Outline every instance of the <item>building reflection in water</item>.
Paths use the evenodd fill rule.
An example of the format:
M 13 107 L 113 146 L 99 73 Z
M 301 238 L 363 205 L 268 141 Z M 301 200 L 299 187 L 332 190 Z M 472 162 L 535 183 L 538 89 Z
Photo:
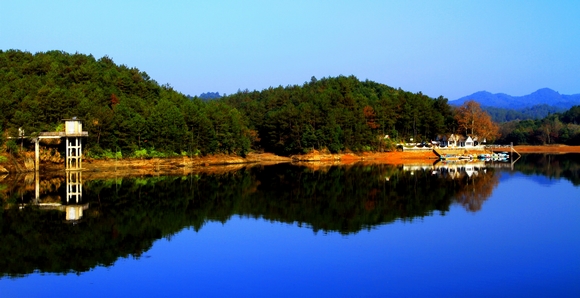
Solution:
M 89 203 L 82 204 L 82 171 L 67 171 L 65 177 L 66 186 L 65 203 L 60 200 L 52 200 L 48 198 L 40 198 L 40 180 L 37 173 L 35 180 L 35 196 L 34 203 L 40 207 L 40 209 L 44 209 L 64 211 L 67 214 L 65 218 L 67 222 L 75 223 L 82 219 L 83 215 L 83 212 L 89 208 Z
M 491 196 L 493 189 L 495 189 L 499 183 L 499 176 L 487 169 L 496 167 L 481 161 L 468 161 L 464 162 L 452 162 L 454 163 L 437 162 L 432 165 L 405 165 L 402 170 L 412 173 L 419 172 L 431 173 L 430 174 L 441 179 L 449 180 L 453 180 L 459 187 L 453 197 L 454 201 L 462 206 L 467 210 L 471 212 L 476 212 L 481 210 L 483 203 Z
M 463 177 L 472 177 L 477 176 L 481 173 L 485 174 L 487 171 L 485 162 L 481 161 L 480 162 L 476 162 L 470 161 L 472 162 L 444 163 L 437 162 L 431 165 L 426 164 L 414 165 L 404 165 L 403 168 L 404 171 L 414 172 L 418 171 L 429 172 L 433 175 L 435 175 L 440 178 L 451 179 L 459 179 Z
M 82 171 L 67 171 L 66 188 L 66 221 L 77 221 L 81 219 L 83 215 L 83 210 L 88 209 L 88 203 L 82 205 Z

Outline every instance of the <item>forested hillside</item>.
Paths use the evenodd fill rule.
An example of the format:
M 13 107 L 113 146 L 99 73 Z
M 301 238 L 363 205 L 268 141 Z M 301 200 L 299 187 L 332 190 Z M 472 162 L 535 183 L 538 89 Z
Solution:
M 451 105 L 456 106 L 462 105 L 467 101 L 472 100 L 477 102 L 481 105 L 482 109 L 488 113 L 494 122 L 500 123 L 519 120 L 521 121 L 530 119 L 535 120 L 542 119 L 556 113 L 562 113 L 574 106 L 580 104 L 580 94 L 570 95 L 564 95 L 548 88 L 544 88 L 523 96 L 513 96 L 501 93 L 494 94 L 484 91 L 477 92 L 471 95 L 450 102 Z
M 256 145 L 265 150 L 280 153 L 305 152 L 309 150 L 326 148 L 333 152 L 345 150 L 359 151 L 370 150 L 380 150 L 388 147 L 393 140 L 414 138 L 415 141 L 428 141 L 438 134 L 455 131 L 456 125 L 452 108 L 447 103 L 447 99 L 441 97 L 433 99 L 419 93 L 415 94 L 370 81 L 360 81 L 354 76 L 347 77 L 341 76 L 336 78 L 325 78 L 318 80 L 314 78 L 300 86 L 281 87 L 252 92 L 244 91 L 226 97 L 225 101 L 239 110 L 248 118 L 251 129 L 257 132 L 259 140 Z M 390 135 L 387 140 L 384 135 Z
M 535 145 L 548 144 L 557 144 L 580 145 L 580 106 L 575 106 L 570 109 L 562 113 L 558 113 L 550 115 L 542 119 L 534 120 L 514 121 L 506 122 L 501 125 L 501 131 L 502 137 L 499 141 L 505 143 L 513 142 L 515 144 L 531 144 Z
M 314 149 L 334 152 L 380 150 L 392 148 L 394 143 L 413 138 L 414 142 L 428 141 L 440 134 L 474 132 L 473 127 L 469 130 L 458 117 L 446 98 L 441 97 L 434 99 L 419 93 L 415 94 L 370 81 L 360 81 L 355 76 L 317 79 L 313 77 L 302 85 L 272 88 L 259 91 L 242 91 L 217 99 L 206 101 L 181 94 L 168 85 L 160 85 L 142 71 L 122 65 L 117 65 L 107 56 L 96 60 L 92 55 L 76 54 L 54 51 L 33 54 L 16 50 L 0 51 L 0 128 L 3 132 L 0 144 L 4 139 L 7 150 L 15 152 L 19 149 L 15 142 L 6 138 L 17 135 L 19 127 L 25 130 L 25 135 L 32 136 L 42 131 L 62 131 L 62 119 L 76 117 L 83 120 L 85 130 L 89 132 L 85 153 L 94 156 L 108 156 L 112 154 L 126 156 L 156 156 L 224 153 L 243 155 L 253 150 L 290 154 L 307 152 Z M 488 141 L 496 135 L 490 134 Z
M 6 131 L 4 136 L 15 136 L 19 127 L 24 129 L 26 135 L 33 135 L 41 131 L 51 131 L 62 130 L 62 119 L 76 116 L 83 120 L 84 129 L 90 133 L 87 142 L 87 154 L 100 155 L 110 152 L 121 152 L 132 155 L 186 153 L 226 153 L 243 154 L 251 149 L 245 121 L 238 111 L 221 102 L 212 101 L 205 103 L 197 98 L 190 99 L 166 85 L 161 86 L 142 71 L 122 65 L 118 66 L 108 57 L 97 59 L 90 55 L 65 53 L 60 51 L 33 54 L 15 50 L 0 52 L 0 127 Z
M 489 134 L 484 137 L 494 141 L 496 128 L 476 102 L 467 102 L 460 108 L 451 107 L 445 97 L 433 99 L 420 93 L 415 94 L 370 81 L 360 81 L 355 76 L 317 79 L 313 77 L 302 85 L 272 88 L 259 91 L 244 91 L 207 101 L 181 94 L 168 85 L 160 85 L 144 72 L 124 65 L 117 65 L 107 56 L 97 59 L 90 55 L 76 54 L 54 51 L 33 54 L 16 50 L 0 51 L 0 132 L 0 146 L 11 152 L 17 152 L 20 146 L 9 136 L 17 136 L 20 127 L 26 136 L 33 136 L 42 131 L 63 131 L 62 119 L 77 117 L 83 120 L 85 130 L 89 132 L 85 153 L 94 156 L 159 156 L 225 153 L 243 155 L 253 150 L 272 152 L 285 155 L 308 152 L 314 149 L 333 152 L 350 151 L 380 151 L 392 149 L 396 142 L 413 140 L 419 142 L 433 140 L 438 134 L 459 133 Z M 552 113 L 547 106 L 539 106 L 527 112 L 550 113 L 547 117 L 537 120 L 515 120 L 502 124 L 499 142 L 521 144 L 580 144 L 580 107 L 576 106 L 564 113 Z M 513 117 L 498 110 L 496 117 Z
M 542 104 L 529 107 L 517 109 L 500 108 L 496 107 L 486 106 L 482 107 L 491 117 L 494 122 L 502 123 L 516 120 L 541 119 L 555 113 L 560 113 L 566 111 L 566 109 L 557 107 L 551 106 L 547 104 Z

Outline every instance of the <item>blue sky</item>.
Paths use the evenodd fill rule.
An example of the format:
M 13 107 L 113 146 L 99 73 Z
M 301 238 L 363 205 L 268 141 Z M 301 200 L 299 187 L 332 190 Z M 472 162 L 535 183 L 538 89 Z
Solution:
M 0 12 L 0 50 L 17 49 L 32 52 L 55 50 L 91 54 L 97 58 L 107 55 L 117 63 L 145 71 L 160 84 L 168 83 L 181 93 L 195 95 L 207 92 L 233 93 L 239 89 L 260 90 L 273 86 L 301 84 L 313 77 L 352 75 L 434 97 L 441 95 L 452 100 L 482 90 L 513 95 L 524 95 L 546 86 L 564 94 L 580 94 L 580 1 L 372 1 L 368 0 L 350 1 L 256 1 L 121 1 L 54 1 L 2 0 Z

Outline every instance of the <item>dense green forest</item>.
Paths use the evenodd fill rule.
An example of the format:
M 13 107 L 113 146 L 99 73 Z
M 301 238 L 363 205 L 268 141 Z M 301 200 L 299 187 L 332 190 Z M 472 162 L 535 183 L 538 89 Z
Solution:
M 501 124 L 500 128 L 502 136 L 498 141 L 505 143 L 513 142 L 515 144 L 530 144 L 534 145 L 551 144 L 557 144 L 580 145 L 580 106 L 575 106 L 570 109 L 562 113 L 552 114 L 542 119 L 532 120 L 530 119 L 522 121 L 517 120 L 504 123 Z
M 552 114 L 564 112 L 565 109 L 558 107 L 552 106 L 545 104 L 541 104 L 530 107 L 518 109 L 511 109 L 495 107 L 487 106 L 482 106 L 482 109 L 488 113 L 491 117 L 494 122 L 500 123 L 512 121 L 517 120 L 526 120 L 531 119 L 535 120 L 544 118 Z
M 412 93 L 367 80 L 362 81 L 353 76 L 342 76 L 317 79 L 313 77 L 302 85 L 273 87 L 260 91 L 242 91 L 211 100 L 187 96 L 175 90 L 168 84 L 161 85 L 138 69 L 116 64 L 107 56 L 97 59 L 90 55 L 52 51 L 33 54 L 17 50 L 0 51 L 0 132 L 0 147 L 14 154 L 22 148 L 11 137 L 18 136 L 19 129 L 23 129 L 26 136 L 33 136 L 43 131 L 63 131 L 62 119 L 78 117 L 90 135 L 85 141 L 85 154 L 92 157 L 115 156 L 131 157 L 212 154 L 222 153 L 244 155 L 251 151 L 264 151 L 287 155 L 308 152 L 314 149 L 335 152 L 383 151 L 392 149 L 396 143 L 412 139 L 416 142 L 429 141 L 442 134 L 472 132 L 480 126 L 476 123 L 468 130 L 462 123 L 474 122 L 462 119 L 458 109 L 451 107 L 445 97 L 431 98 L 420 93 Z M 579 143 L 578 119 L 573 109 L 561 114 L 552 114 L 546 119 L 510 122 L 502 126 L 502 142 L 529 143 Z M 498 136 L 493 132 L 487 139 L 492 142 Z
M 41 131 L 54 131 L 62 129 L 62 119 L 76 116 L 83 120 L 83 127 L 90 133 L 87 142 L 88 154 L 99 155 L 108 152 L 119 152 L 136 155 L 140 154 L 223 153 L 244 154 L 250 150 L 250 139 L 244 118 L 238 111 L 223 102 L 213 101 L 205 103 L 197 98 L 189 99 L 168 85 L 159 85 L 144 72 L 122 65 L 118 66 L 108 57 L 97 59 L 90 55 L 65 53 L 60 51 L 54 51 L 33 54 L 15 50 L 0 52 L 0 126 L 6 131 L 5 136 L 16 136 L 18 128 L 23 128 L 26 135 L 33 135 Z M 15 145 L 8 141 L 8 149 Z
M 306 152 L 311 149 L 327 149 L 333 152 L 348 150 L 356 151 L 379 150 L 389 146 L 392 140 L 408 140 L 412 138 L 416 141 L 428 141 L 437 135 L 452 131 L 456 126 L 453 110 L 448 104 L 446 98 L 441 97 L 433 99 L 420 93 L 415 94 L 370 81 L 360 81 L 353 76 L 348 77 L 340 76 L 336 78 L 325 78 L 318 80 L 313 77 L 301 86 L 280 87 L 251 92 L 245 91 L 228 96 L 224 100 L 247 117 L 250 130 L 255 131 L 259 139 L 253 143 L 257 148 L 279 153 Z
M 258 92 L 241 91 L 216 100 L 204 101 L 197 97 L 190 98 L 176 91 L 170 85 L 160 85 L 139 69 L 116 65 L 108 56 L 97 59 L 90 55 L 65 53 L 61 51 L 42 52 L 34 54 L 16 50 L 0 51 L 0 126 L 5 132 L 2 137 L 16 136 L 19 128 L 23 128 L 27 136 L 43 131 L 62 130 L 62 119 L 76 116 L 84 121 L 84 128 L 88 131 L 87 154 L 98 155 L 108 152 L 120 152 L 124 155 L 156 154 L 195 154 L 226 153 L 243 155 L 251 150 L 265 150 L 284 154 L 299 153 L 314 149 L 327 149 L 333 152 L 343 151 L 380 150 L 387 146 L 384 136 L 389 135 L 388 141 L 411 138 L 428 141 L 436 135 L 454 130 L 453 110 L 443 97 L 432 99 L 420 93 L 416 94 L 369 81 L 360 81 L 354 76 L 317 79 L 313 78 L 303 85 L 271 88 Z M 17 150 L 13 141 L 6 141 L 8 149 Z

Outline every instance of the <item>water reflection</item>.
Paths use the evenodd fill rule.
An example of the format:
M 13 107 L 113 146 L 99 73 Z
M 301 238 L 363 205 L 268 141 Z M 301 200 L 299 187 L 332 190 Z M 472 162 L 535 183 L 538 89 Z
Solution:
M 499 172 L 492 163 L 464 163 L 442 163 L 400 166 L 380 165 L 359 165 L 310 168 L 288 165 L 249 168 L 217 174 L 201 173 L 184 176 L 157 176 L 83 180 L 82 172 L 68 172 L 63 176 L 40 177 L 33 175 L 0 178 L 0 236 L 0 254 L 11 258 L 0 258 L 0 276 L 19 276 L 36 271 L 61 273 L 86 271 L 99 265 L 110 266 L 120 257 L 139 257 L 158 239 L 171 236 L 188 227 L 199 230 L 209 221 L 227 222 L 234 214 L 305 226 L 315 232 L 334 232 L 349 234 L 397 221 L 412 221 L 438 212 L 445 215 L 452 204 L 459 204 L 472 213 L 481 210 L 499 181 Z M 526 174 L 569 179 L 575 186 L 580 184 L 580 155 L 557 156 L 541 155 L 526 155 L 516 164 L 515 169 Z
M 240 215 L 305 226 L 316 232 L 336 232 L 347 234 L 397 221 L 410 221 L 438 212 L 443 214 L 449 210 L 451 204 L 458 203 L 471 211 L 478 211 L 499 181 L 494 169 L 488 169 L 481 165 L 398 167 L 386 165 L 335 166 L 317 170 L 289 165 L 249 168 L 222 174 L 198 174 L 180 177 L 171 176 L 135 177 L 82 181 L 82 172 L 68 172 L 66 176 L 41 179 L 25 177 L 1 192 L 3 208 L 0 224 L 3 240 L 0 246 L 0 254 L 12 257 L 0 259 L 0 275 L 16 276 L 33 272 L 82 272 L 99 265 L 109 266 L 119 257 L 138 257 L 158 239 L 171 236 L 186 227 L 200 230 L 207 221 L 214 220 L 225 222 L 234 215 Z M 62 210 L 67 213 L 63 220 Z
M 570 181 L 576 186 L 580 186 L 580 154 L 523 154 L 521 161 L 516 164 L 514 169 L 527 175 L 540 175 L 556 179 L 564 178 Z
M 47 179 L 40 179 L 39 173 L 29 173 L 24 176 L 23 181 L 23 185 L 17 182 L 17 186 L 13 193 L 20 196 L 16 200 L 19 209 L 24 209 L 28 207 L 36 207 L 41 210 L 55 210 L 63 212 L 66 222 L 75 223 L 82 219 L 83 211 L 89 209 L 89 203 L 83 203 L 82 196 L 82 171 L 67 171 L 64 176 L 58 176 Z M 34 197 L 30 196 L 31 191 L 28 191 L 33 187 L 34 189 Z M 64 183 L 64 194 L 61 190 Z M 8 200 L 13 202 L 15 200 Z
M 483 203 L 488 199 L 499 182 L 498 176 L 493 173 L 488 174 L 488 171 L 492 171 L 495 167 L 483 161 L 469 161 L 467 162 L 458 162 L 450 163 L 438 162 L 432 165 L 409 165 L 403 166 L 403 170 L 413 173 L 417 171 L 429 172 L 441 179 L 449 180 L 453 180 L 462 185 L 462 187 L 459 187 L 453 197 L 454 201 L 462 206 L 468 211 L 475 212 L 481 210 Z

